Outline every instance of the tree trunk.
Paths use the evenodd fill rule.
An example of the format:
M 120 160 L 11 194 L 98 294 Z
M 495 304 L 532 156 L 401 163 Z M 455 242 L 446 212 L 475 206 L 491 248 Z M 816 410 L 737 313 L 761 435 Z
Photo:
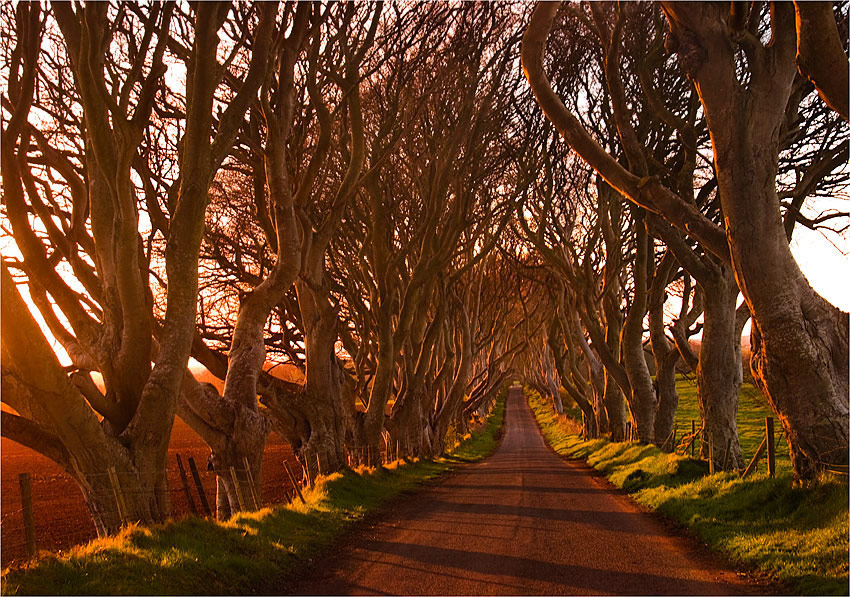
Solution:
M 656 443 L 665 451 L 672 451 L 674 447 L 672 439 L 675 415 L 678 404 L 678 395 L 676 387 L 676 365 L 678 361 L 679 352 L 664 339 L 661 347 L 656 350 L 655 343 L 653 343 L 653 353 L 655 357 L 656 369 L 655 385 L 658 398 L 654 431 Z M 668 345 L 667 349 L 663 348 L 664 344 Z M 661 313 L 658 317 L 664 317 Z
M 345 439 L 350 434 L 354 412 L 354 403 L 345 396 L 344 375 L 336 355 L 337 327 L 337 316 L 329 302 L 324 284 L 321 288 L 310 287 L 300 278 L 296 284 L 304 331 L 306 364 L 306 382 L 304 398 L 299 402 L 309 424 L 309 431 L 296 446 L 303 464 L 308 456 L 315 459 L 318 452 L 323 463 L 323 472 L 333 472 L 345 465 Z
M 607 435 L 611 431 L 610 424 L 606 407 L 604 400 L 604 372 L 603 375 L 603 392 L 599 393 L 594 388 L 593 395 L 593 408 L 596 418 L 595 425 L 599 436 Z
M 727 462 L 727 469 L 734 470 L 743 468 L 744 464 L 737 432 L 737 409 L 742 382 L 741 367 L 741 334 L 736 322 L 736 305 L 738 290 L 732 269 L 717 263 L 717 275 L 702 285 L 704 292 L 704 326 L 699 359 L 696 371 L 698 400 L 704 428 L 704 440 L 701 444 L 700 457 L 708 460 L 708 439 L 713 445 L 715 470 L 722 470 L 723 462 Z M 727 444 L 730 451 L 726 455 Z
M 336 356 L 336 314 L 328 302 L 323 288 L 310 287 L 299 277 L 296 286 L 303 325 L 306 360 L 306 383 L 302 386 L 273 379 L 265 379 L 260 398 L 274 429 L 289 443 L 305 474 L 315 475 L 318 453 L 323 474 L 336 471 L 345 465 L 345 441 L 353 433 L 354 402 L 346 391 L 344 375 Z
M 578 313 L 574 307 L 569 314 L 558 313 L 564 316 L 561 320 L 562 327 L 570 340 L 571 349 L 575 349 L 575 345 L 579 346 L 586 362 L 587 378 L 592 396 L 592 407 L 595 417 L 595 426 L 596 436 L 608 434 L 610 430 L 609 418 L 605 401 L 605 368 L 597 357 L 587 341 L 582 329 Z
M 597 425 L 597 418 L 592 403 L 586 400 L 577 401 L 577 403 L 582 412 L 582 421 L 585 438 L 591 439 L 599 437 L 599 433 Z
M 455 353 L 460 355 L 460 361 L 454 378 L 446 394 L 445 399 L 435 414 L 433 426 L 432 443 L 434 456 L 441 456 L 445 450 L 445 441 L 451 422 L 462 418 L 462 409 L 465 392 L 471 380 L 473 369 L 473 340 L 470 320 L 466 306 L 458 299 L 459 320 L 457 324 L 460 329 L 460 335 Z
M 636 424 L 639 440 L 645 443 L 652 443 L 654 439 L 654 421 L 657 403 L 657 398 L 647 364 L 642 342 L 644 317 L 646 313 L 647 291 L 647 265 L 649 236 L 642 221 L 637 221 L 635 225 L 637 237 L 637 250 L 633 268 L 633 275 L 635 283 L 633 300 L 624 324 L 621 336 L 624 363 L 631 387 L 631 393 L 627 398 L 632 417 Z
M 776 186 L 777 166 L 787 104 L 796 70 L 796 31 L 793 5 L 778 4 L 772 14 L 772 44 L 749 55 L 750 82 L 746 87 L 738 82 L 734 56 L 726 28 L 722 25 L 724 8 L 717 5 L 698 5 L 699 11 L 672 3 L 663 5 L 679 45 L 679 55 L 699 58 L 685 63 L 700 95 L 711 134 L 718 184 L 732 264 L 740 287 L 753 317 L 753 355 L 751 366 L 755 380 L 780 418 L 789 444 L 796 478 L 812 478 L 822 463 L 846 464 L 848 460 L 848 415 L 850 411 L 850 381 L 848 377 L 848 314 L 832 306 L 811 288 L 792 255 L 781 220 Z
M 261 501 L 262 459 L 271 423 L 257 408 L 232 399 L 225 393 L 223 397 L 211 383 L 197 383 L 191 372 L 187 370 L 184 381 L 183 392 L 178 407 L 178 414 L 207 444 L 211 450 L 210 461 L 217 477 L 217 498 L 216 511 L 218 520 L 225 520 L 242 509 L 233 482 L 230 467 L 236 471 L 243 497 L 250 496 L 249 479 L 244 465 L 247 458 L 258 497 Z M 251 510 L 254 503 L 249 499 L 244 506 Z M 228 370 L 227 377 L 232 376 L 232 370 Z
M 211 460 L 228 498 L 228 505 L 217 504 L 217 512 L 221 521 L 228 513 L 240 511 L 236 492 L 228 469 L 232 466 L 239 472 L 246 468 L 242 459 L 247 458 L 259 494 L 262 458 L 270 426 L 259 413 L 257 400 L 258 380 L 265 362 L 266 354 L 263 335 L 266 320 L 272 307 L 270 298 L 263 289 L 258 289 L 242 304 L 233 334 L 228 360 L 228 366 L 222 398 L 233 410 L 232 422 L 218 442 L 211 444 L 212 452 Z M 243 479 L 247 481 L 247 474 L 243 471 L 239 483 L 243 486 Z
M 626 423 L 627 419 L 626 414 L 625 402 L 622 390 L 610 374 L 606 372 L 604 400 L 605 407 L 608 417 L 612 442 L 623 442 L 626 438 Z
M 543 373 L 547 392 L 552 399 L 554 411 L 561 416 L 564 412 L 564 408 L 559 389 L 561 384 L 556 381 L 554 357 L 552 348 L 548 345 L 544 348 L 543 361 Z
M 626 422 L 627 418 L 624 395 L 613 374 L 606 367 L 604 378 L 604 389 L 603 400 L 608 420 L 612 441 L 620 442 L 625 440 Z M 611 311 L 606 309 L 606 343 L 610 351 L 615 355 L 620 353 L 620 342 L 621 322 L 618 309 L 615 317 L 610 317 Z
M 216 500 L 216 515 L 218 520 L 227 520 L 231 515 L 243 510 L 239 502 L 237 492 L 230 469 L 234 470 L 244 502 L 244 509 L 253 510 L 252 485 L 258 500 L 257 506 L 262 508 L 262 460 L 270 426 L 264 420 L 257 424 L 254 416 L 238 417 L 232 430 L 227 436 L 227 441 L 213 449 L 210 460 L 215 471 L 217 487 Z M 245 469 L 245 459 L 247 459 L 249 469 Z M 251 472 L 250 478 L 246 470 Z
M 163 512 L 163 504 L 156 499 L 157 487 L 165 482 L 164 475 L 145 475 L 131 468 L 121 469 L 117 467 L 114 478 L 120 488 L 120 501 L 116 496 L 116 492 L 110 481 L 109 467 L 104 467 L 101 471 L 81 476 L 77 474 L 72 476 L 78 479 L 85 501 L 91 513 L 99 538 L 119 532 L 125 523 L 137 522 L 147 526 L 161 521 L 167 517 Z M 167 511 L 170 516 L 170 503 L 167 503 Z
M 656 269 L 649 293 L 649 321 L 650 341 L 656 369 L 655 382 L 658 402 L 655 417 L 655 441 L 663 450 L 672 452 L 674 447 L 672 438 L 673 434 L 675 413 L 678 405 L 675 374 L 678 360 L 678 350 L 666 338 L 664 326 L 664 307 L 666 296 L 665 290 L 667 286 L 672 268 L 676 263 L 672 253 L 667 251 Z
M 373 379 L 366 412 L 361 418 L 358 432 L 359 448 L 366 453 L 369 464 L 378 464 L 375 458 L 386 419 L 386 407 L 393 392 L 394 376 L 396 369 L 396 360 L 400 351 L 396 345 L 392 318 L 389 313 L 380 313 L 377 317 L 378 339 L 378 349 L 376 371 Z
M 422 408 L 426 397 L 425 393 L 432 390 L 424 386 L 410 387 L 403 394 L 397 398 L 392 410 L 392 416 L 386 420 L 386 429 L 393 441 L 398 441 L 414 454 L 421 455 L 430 455 L 432 445 L 428 417 Z

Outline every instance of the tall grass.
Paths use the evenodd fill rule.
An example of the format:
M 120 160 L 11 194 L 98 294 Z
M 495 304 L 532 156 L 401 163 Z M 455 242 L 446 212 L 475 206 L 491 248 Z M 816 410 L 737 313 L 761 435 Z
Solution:
M 846 480 L 825 476 L 804 486 L 792 482 L 790 467 L 780 469 L 776 478 L 769 478 L 764 470 L 743 480 L 735 473 L 708 474 L 706 463 L 683 456 L 662 453 L 656 447 L 630 443 L 612 443 L 603 439 L 584 441 L 573 432 L 574 424 L 555 414 L 551 404 L 532 391 L 526 391 L 529 402 L 546 439 L 557 452 L 570 457 L 582 458 L 606 475 L 611 482 L 629 492 L 636 501 L 667 516 L 690 530 L 710 547 L 742 566 L 760 571 L 802 594 L 848 594 L 848 523 L 848 486 Z M 738 421 L 762 417 L 763 407 L 751 408 L 752 402 L 743 399 Z M 680 395 L 680 409 L 696 409 L 695 398 L 686 392 Z M 751 446 L 757 435 L 755 424 L 750 439 L 742 438 L 742 445 Z
M 447 457 L 434 461 L 399 461 L 378 469 L 364 468 L 347 470 L 319 478 L 315 486 L 305 491 L 306 505 L 299 502 L 238 515 L 224 523 L 191 517 L 150 527 L 129 526 L 116 536 L 95 540 L 64 555 L 49 555 L 22 568 L 3 571 L 2 590 L 3 595 L 26 594 L 274 594 L 299 565 L 328 545 L 343 531 L 390 499 L 444 473 L 457 464 L 477 460 L 491 453 L 497 443 L 497 434 L 503 423 L 506 389 L 500 396 L 485 426 L 466 437 Z

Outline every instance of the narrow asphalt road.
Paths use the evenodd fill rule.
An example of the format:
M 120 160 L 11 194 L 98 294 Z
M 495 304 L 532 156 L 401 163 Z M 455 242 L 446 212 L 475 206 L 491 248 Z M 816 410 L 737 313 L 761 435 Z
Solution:
M 653 516 L 640 511 L 628 499 L 609 488 L 604 480 L 593 477 L 582 464 L 566 462 L 546 446 L 519 388 L 512 388 L 508 396 L 505 435 L 496 453 L 481 463 L 461 469 L 443 482 L 394 505 L 370 528 L 364 526 L 349 536 L 338 552 L 318 561 L 293 589 L 296 594 L 440 594 L 444 595 L 495 594 L 547 594 L 718 595 L 758 593 L 760 589 L 720 566 L 688 540 L 671 534 Z

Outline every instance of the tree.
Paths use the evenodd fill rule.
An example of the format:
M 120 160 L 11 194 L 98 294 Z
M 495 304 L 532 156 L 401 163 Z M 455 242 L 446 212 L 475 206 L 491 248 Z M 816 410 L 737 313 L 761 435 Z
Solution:
M 797 30 L 791 5 L 776 5 L 770 15 L 772 39 L 767 45 L 756 35 L 762 18 L 761 4 L 753 4 L 741 14 L 730 15 L 729 5 L 705 4 L 684 6 L 666 2 L 663 6 L 680 66 L 695 84 L 710 132 L 720 199 L 725 220 L 725 231 L 657 178 L 618 164 L 594 141 L 554 93 L 543 71 L 544 45 L 559 6 L 539 3 L 523 39 L 523 67 L 540 105 L 573 149 L 625 197 L 646 209 L 660 215 L 731 266 L 753 317 L 754 358 L 751 364 L 755 378 L 780 417 L 788 437 L 795 474 L 802 479 L 813 476 L 820 463 L 846 463 L 847 457 L 848 376 L 845 363 L 848 346 L 848 315 L 835 308 L 812 290 L 790 253 L 779 214 L 776 180 L 778 158 L 796 71 L 795 54 L 797 39 L 805 40 L 806 32 Z M 614 105 L 621 137 L 631 139 L 625 102 Z
M 350 247 L 346 247 L 352 275 L 366 294 L 360 301 L 367 305 L 369 338 L 361 338 L 361 349 L 373 353 L 354 361 L 370 361 L 371 375 L 364 414 L 358 416 L 354 440 L 375 455 L 385 423 L 385 412 L 391 397 L 395 397 L 388 429 L 415 448 L 430 451 L 431 417 L 434 407 L 426 379 L 434 380 L 441 368 L 445 379 L 451 371 L 432 358 L 445 340 L 444 321 L 457 321 L 456 302 L 450 289 L 497 241 L 490 227 L 498 228 L 512 212 L 509 206 L 523 188 L 512 162 L 517 151 L 510 138 L 512 112 L 511 103 L 520 78 L 505 79 L 515 58 L 503 42 L 515 33 L 514 22 L 503 18 L 502 7 L 468 4 L 452 9 L 431 25 L 427 48 L 433 48 L 421 55 L 418 71 L 388 98 L 374 98 L 390 105 L 381 114 L 404 114 L 409 122 L 392 154 L 370 152 L 368 172 L 360 200 L 352 204 Z M 492 33 L 481 38 L 482 28 Z
M 253 164 L 255 183 L 253 187 L 257 216 L 264 224 L 265 240 L 276 252 L 273 263 L 251 290 L 242 297 L 230 343 L 222 396 L 210 385 L 198 386 L 188 379 L 187 403 L 181 411 L 212 449 L 211 461 L 216 471 L 243 470 L 247 461 L 255 486 L 261 487 L 263 453 L 270 426 L 267 418 L 260 413 L 257 397 L 266 357 L 264 332 L 270 312 L 292 285 L 300 269 L 300 236 L 296 214 L 292 178 L 285 150 L 293 120 L 296 100 L 295 67 L 307 39 L 308 29 L 318 30 L 321 14 L 311 18 L 312 5 L 303 3 L 285 13 L 283 22 L 275 29 L 273 46 L 279 52 L 274 67 L 264 72 L 259 109 L 264 124 L 265 141 L 262 145 L 260 164 Z M 217 477 L 217 511 L 219 519 L 224 519 L 239 509 L 238 495 L 231 476 L 220 473 Z M 252 53 L 263 54 L 272 49 L 255 44 Z M 309 187 L 313 181 L 308 177 L 304 184 Z
M 67 51 L 74 78 L 58 77 L 59 84 L 70 86 L 53 94 L 48 82 L 48 112 L 59 130 L 77 127 L 69 144 L 52 146 L 48 137 L 28 124 L 40 57 L 42 22 L 37 4 L 20 4 L 18 8 L 17 61 L 11 67 L 13 95 L 8 123 L 3 132 L 2 169 L 6 213 L 23 260 L 15 266 L 25 272 L 33 300 L 54 338 L 65 348 L 73 364 L 68 376 L 20 296 L 4 262 L 3 271 L 3 400 L 19 414 L 4 413 L 3 434 L 54 459 L 80 484 L 100 535 L 119 529 L 124 519 L 149 523 L 164 520 L 170 513 L 166 472 L 168 440 L 192 342 L 197 294 L 197 261 L 209 184 L 237 134 L 227 119 L 244 107 L 260 81 L 248 75 L 225 111 L 213 136 L 213 100 L 221 71 L 215 57 L 219 42 L 218 32 L 231 9 L 228 3 L 208 3 L 195 7 L 182 150 L 179 157 L 179 179 L 174 182 L 165 237 L 166 311 L 161 327 L 153 318 L 149 255 L 143 252 L 137 196 L 131 170 L 148 128 L 165 69 L 163 59 L 171 32 L 173 5 L 158 5 L 141 11 L 131 4 L 53 4 L 48 19 L 60 29 L 62 38 L 51 38 L 50 50 Z M 28 211 L 43 204 L 42 193 L 47 196 L 64 227 L 48 224 L 48 241 L 63 250 L 50 252 L 28 219 Z M 71 214 L 50 195 L 49 185 L 35 183 L 32 164 L 44 164 L 69 184 Z M 119 518 L 107 472 L 113 467 L 125 492 L 126 506 Z M 269 33 L 274 11 L 269 4 L 255 33 L 258 40 Z M 94 370 L 103 376 L 105 393 L 101 393 L 89 375 Z M 70 264 L 74 287 L 59 269 Z M 255 70 L 264 71 L 264 56 L 257 54 Z M 30 155 L 31 138 L 40 140 L 38 152 Z M 41 222 L 47 222 L 53 213 L 41 210 Z

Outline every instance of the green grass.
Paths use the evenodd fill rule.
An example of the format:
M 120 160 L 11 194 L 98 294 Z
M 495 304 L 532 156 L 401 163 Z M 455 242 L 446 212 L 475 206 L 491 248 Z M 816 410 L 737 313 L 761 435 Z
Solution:
M 147 528 L 130 526 L 117 535 L 74 548 L 67 555 L 46 557 L 19 569 L 3 571 L 2 594 L 276 594 L 298 565 L 327 546 L 353 523 L 378 508 L 388 500 L 441 475 L 457 464 L 477 460 L 490 454 L 496 446 L 503 419 L 506 390 L 503 390 L 484 428 L 466 437 L 447 457 L 434 461 L 428 460 L 393 463 L 381 469 L 347 470 L 320 478 L 314 487 L 305 492 L 306 506 L 299 502 L 239 515 L 223 523 L 191 517 Z
M 734 473 L 707 474 L 707 463 L 682 456 L 662 453 L 657 447 L 630 443 L 613 443 L 603 439 L 584 441 L 577 435 L 575 422 L 555 414 L 551 404 L 532 391 L 525 391 L 545 438 L 558 453 L 583 459 L 606 475 L 611 482 L 629 492 L 637 502 L 662 513 L 691 531 L 711 548 L 724 554 L 733 562 L 761 572 L 802 594 L 848 594 L 848 487 L 846 481 L 825 476 L 804 486 L 793 484 L 790 470 L 780 470 L 775 478 L 769 478 L 763 470 L 744 480 Z M 739 417 L 748 418 L 750 410 L 742 408 Z M 683 396 L 681 406 L 687 406 L 688 396 Z
M 776 454 L 775 462 L 778 471 L 791 470 L 788 445 L 780 423 L 757 388 L 745 382 L 742 387 L 740 396 L 737 421 L 739 440 L 744 457 L 747 463 L 755 453 L 765 434 L 765 417 L 774 417 Z M 695 421 L 698 429 L 700 422 L 695 380 L 680 374 L 677 378 L 677 389 L 679 396 L 679 404 L 676 412 L 675 423 L 677 430 L 677 437 L 682 437 L 683 433 L 690 433 L 691 421 Z M 761 461 L 760 466 L 766 466 L 765 461 Z M 696 449 L 700 446 L 697 442 Z

